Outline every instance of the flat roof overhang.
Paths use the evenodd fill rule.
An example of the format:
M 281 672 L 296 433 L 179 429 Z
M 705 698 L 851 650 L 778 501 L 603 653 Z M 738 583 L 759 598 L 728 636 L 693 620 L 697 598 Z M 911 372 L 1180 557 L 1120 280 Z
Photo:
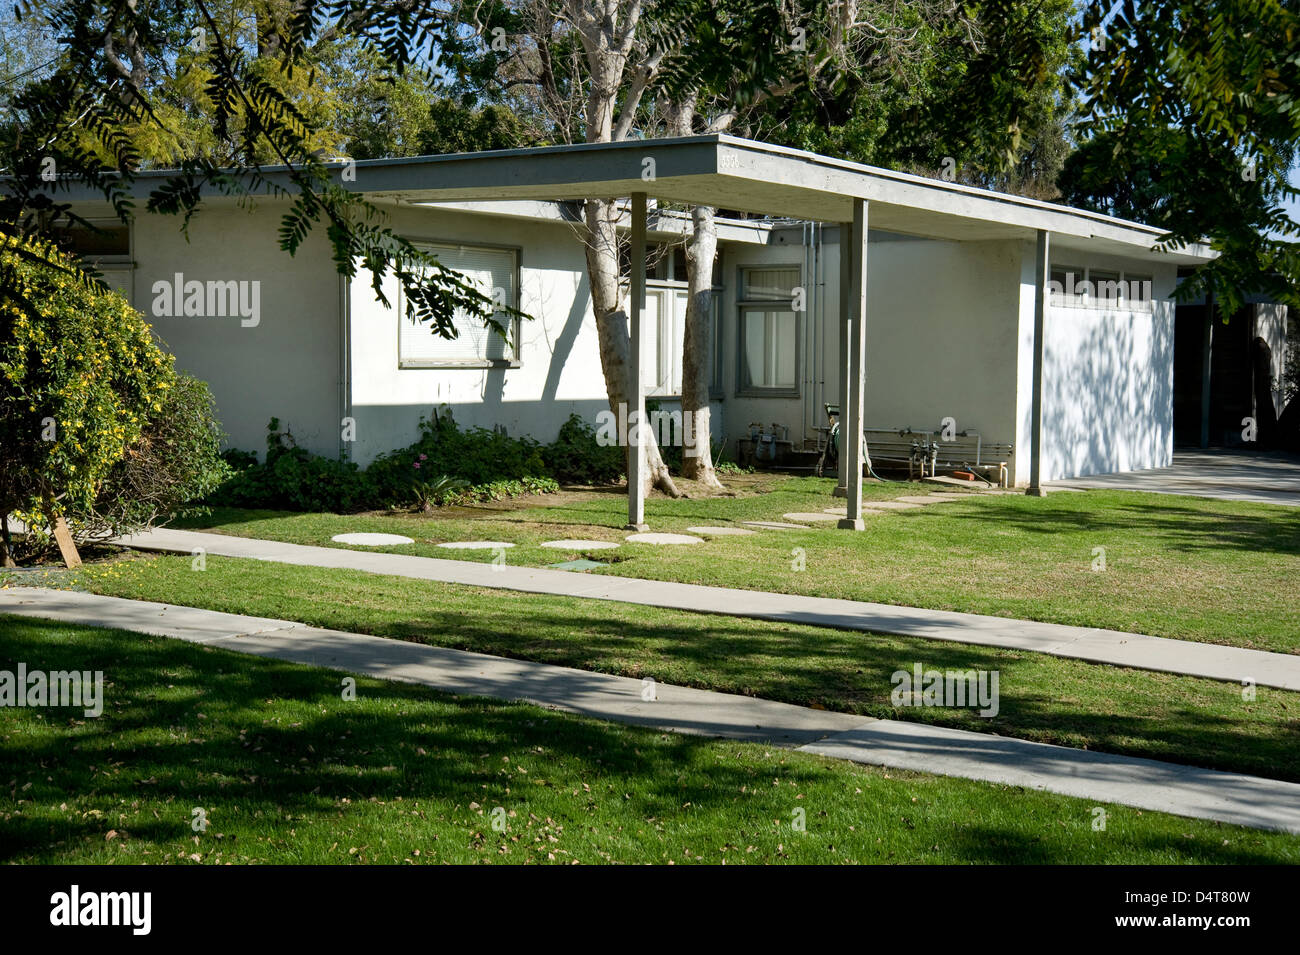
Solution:
M 1050 231 L 1055 246 L 1194 266 L 1215 256 L 1204 244 L 1161 252 L 1153 248 L 1164 233 L 1159 228 L 1045 202 L 886 170 L 779 146 L 722 135 L 570 145 L 355 162 L 356 176 L 341 185 L 370 197 L 411 203 L 488 202 L 503 200 L 572 200 L 626 197 L 639 192 L 661 202 L 703 205 L 758 214 L 838 223 L 852 220 L 854 199 L 869 201 L 871 229 L 928 238 L 960 241 L 1033 240 L 1038 230 Z M 166 171 L 143 173 L 134 183 L 137 195 L 147 194 L 151 179 L 168 175 Z M 283 168 L 265 170 L 266 179 L 278 186 L 289 185 Z M 68 198 L 93 200 L 97 196 L 74 186 Z
M 1033 240 L 1038 229 L 1048 230 L 1058 246 L 1196 265 L 1214 256 L 1205 245 L 1160 252 L 1153 248 L 1163 234 L 1160 228 L 1045 202 L 904 174 L 779 146 L 722 135 L 547 147 L 357 163 L 357 183 L 365 192 L 417 203 L 496 199 L 570 200 L 627 196 L 640 191 L 661 202 L 704 205 L 765 215 L 832 222 L 851 222 L 855 198 L 870 202 L 871 229 L 953 241 Z

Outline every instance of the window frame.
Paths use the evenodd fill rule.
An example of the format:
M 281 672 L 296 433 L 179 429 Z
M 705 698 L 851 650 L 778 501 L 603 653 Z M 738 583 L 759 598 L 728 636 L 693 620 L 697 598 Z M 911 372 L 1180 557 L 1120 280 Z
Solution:
M 737 343 L 735 397 L 764 398 L 801 398 L 802 341 L 803 319 L 801 312 L 793 308 L 794 300 L 793 292 L 788 298 L 746 298 L 746 273 L 750 271 L 766 271 L 789 270 L 798 273 L 798 283 L 803 281 L 803 272 L 801 263 L 739 264 L 736 271 L 736 310 L 737 318 L 736 339 Z M 748 378 L 745 356 L 745 314 L 750 311 L 787 311 L 794 315 L 794 337 L 795 343 L 794 366 L 794 384 L 790 387 L 769 387 L 752 384 Z
M 404 289 L 399 285 L 396 301 L 398 332 L 396 339 L 397 365 L 398 370 L 455 369 L 501 369 L 522 367 L 521 350 L 521 319 L 516 315 L 511 319 L 512 333 L 516 344 L 509 358 L 440 358 L 434 359 L 404 358 L 402 352 L 401 323 L 406 320 Z M 493 252 L 509 252 L 513 258 L 513 303 L 506 303 L 516 309 L 520 308 L 522 292 L 521 284 L 523 249 L 520 245 L 479 242 L 465 242 L 438 238 L 406 236 L 413 246 L 424 251 L 435 251 L 439 248 Z
M 1077 293 L 1049 294 L 1049 304 L 1053 307 L 1086 309 L 1095 311 L 1152 313 L 1154 309 L 1154 275 L 1149 272 L 1131 272 L 1125 268 L 1083 266 L 1068 264 L 1054 263 L 1049 265 L 1049 281 L 1057 274 L 1066 275 L 1073 274 L 1077 276 L 1075 286 L 1087 282 L 1091 293 L 1086 297 Z M 1107 276 L 1118 276 L 1123 296 L 1121 303 L 1101 302 L 1096 293 L 1094 271 Z M 1145 299 L 1134 299 L 1129 297 L 1128 292 L 1133 280 L 1152 282 L 1152 297 Z

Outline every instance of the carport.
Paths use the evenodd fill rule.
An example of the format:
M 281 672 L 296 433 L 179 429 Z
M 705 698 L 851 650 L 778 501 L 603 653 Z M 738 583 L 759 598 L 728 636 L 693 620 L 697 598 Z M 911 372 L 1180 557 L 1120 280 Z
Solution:
M 868 228 L 906 235 L 964 242 L 1015 240 L 1035 243 L 1035 275 L 1029 495 L 1044 494 L 1040 480 L 1044 325 L 1048 317 L 1047 286 L 1051 248 L 1083 249 L 1194 263 L 1207 257 L 1203 248 L 1156 252 L 1159 229 L 1098 214 L 894 172 L 725 135 L 549 147 L 357 163 L 357 182 L 346 184 L 374 198 L 416 203 L 509 200 L 630 199 L 630 321 L 631 357 L 627 392 L 636 405 L 629 409 L 629 424 L 645 421 L 645 384 L 641 364 L 641 315 L 646 299 L 646 236 L 648 203 L 653 200 L 839 224 L 848 252 L 841 255 L 839 381 L 848 446 L 841 458 L 840 490 L 848 504 L 841 528 L 863 530 L 861 466 L 844 470 L 844 460 L 863 461 L 864 383 L 867 372 Z M 627 526 L 643 530 L 645 461 L 639 428 L 632 426 Z

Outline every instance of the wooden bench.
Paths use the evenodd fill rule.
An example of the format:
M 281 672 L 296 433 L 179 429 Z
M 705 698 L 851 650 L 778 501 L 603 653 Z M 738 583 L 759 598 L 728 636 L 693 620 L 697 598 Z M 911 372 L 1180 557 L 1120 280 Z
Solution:
M 967 470 L 1003 487 L 1009 484 L 1008 463 L 1014 448 L 1008 443 L 985 442 L 979 433 L 969 430 L 955 433 L 952 440 L 944 440 L 942 431 L 917 432 L 909 428 L 863 428 L 866 447 L 866 465 L 870 469 L 874 460 L 908 465 L 909 478 L 935 476 L 939 470 Z M 818 429 L 821 455 L 817 467 L 818 475 L 838 457 L 840 435 L 838 431 L 839 406 L 827 403 L 825 407 L 829 425 Z
M 919 477 L 936 476 L 940 470 L 966 470 L 1004 488 L 1009 485 L 1009 461 L 1014 449 L 1010 443 L 986 442 L 978 432 L 968 430 L 956 433 L 950 440 L 945 440 L 942 431 L 916 432 L 906 428 L 892 433 L 899 440 L 911 439 L 916 443 L 919 453 L 909 459 L 909 479 L 919 473 Z
M 910 478 L 918 469 L 924 477 L 928 448 L 923 435 L 913 433 L 905 429 L 863 428 L 863 434 L 865 443 L 866 463 L 869 468 L 873 467 L 875 462 L 888 462 L 907 465 Z

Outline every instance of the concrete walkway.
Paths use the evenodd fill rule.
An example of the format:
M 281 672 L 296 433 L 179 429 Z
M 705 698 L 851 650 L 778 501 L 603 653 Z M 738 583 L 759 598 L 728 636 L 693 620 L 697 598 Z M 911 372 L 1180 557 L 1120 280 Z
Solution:
M 1300 833 L 1300 784 L 1035 743 L 986 734 L 842 714 L 745 697 L 661 684 L 655 685 L 655 700 L 645 700 L 642 680 L 428 646 L 403 641 L 308 627 L 296 623 L 37 587 L 0 590 L 0 613 L 160 635 L 261 656 L 427 686 L 449 693 L 525 701 L 596 718 L 676 732 L 780 745 L 851 761 L 1036 789 L 1097 801 L 1263 829 Z
M 1244 680 L 1279 689 L 1300 690 L 1300 656 L 1147 636 L 1123 632 L 838 599 L 772 593 L 553 570 L 292 544 L 200 532 L 161 529 L 117 540 L 119 544 L 144 550 L 189 554 L 201 547 L 206 554 L 309 566 L 344 569 L 481 587 L 614 601 L 674 609 L 1030 651 L 1094 662 L 1240 683 Z
M 1211 450 L 1199 451 L 1175 451 L 1171 467 L 1108 474 L 1048 482 L 1048 488 L 1118 489 L 1295 506 L 1300 506 L 1300 456 L 1281 452 L 1259 453 L 1244 451 Z

